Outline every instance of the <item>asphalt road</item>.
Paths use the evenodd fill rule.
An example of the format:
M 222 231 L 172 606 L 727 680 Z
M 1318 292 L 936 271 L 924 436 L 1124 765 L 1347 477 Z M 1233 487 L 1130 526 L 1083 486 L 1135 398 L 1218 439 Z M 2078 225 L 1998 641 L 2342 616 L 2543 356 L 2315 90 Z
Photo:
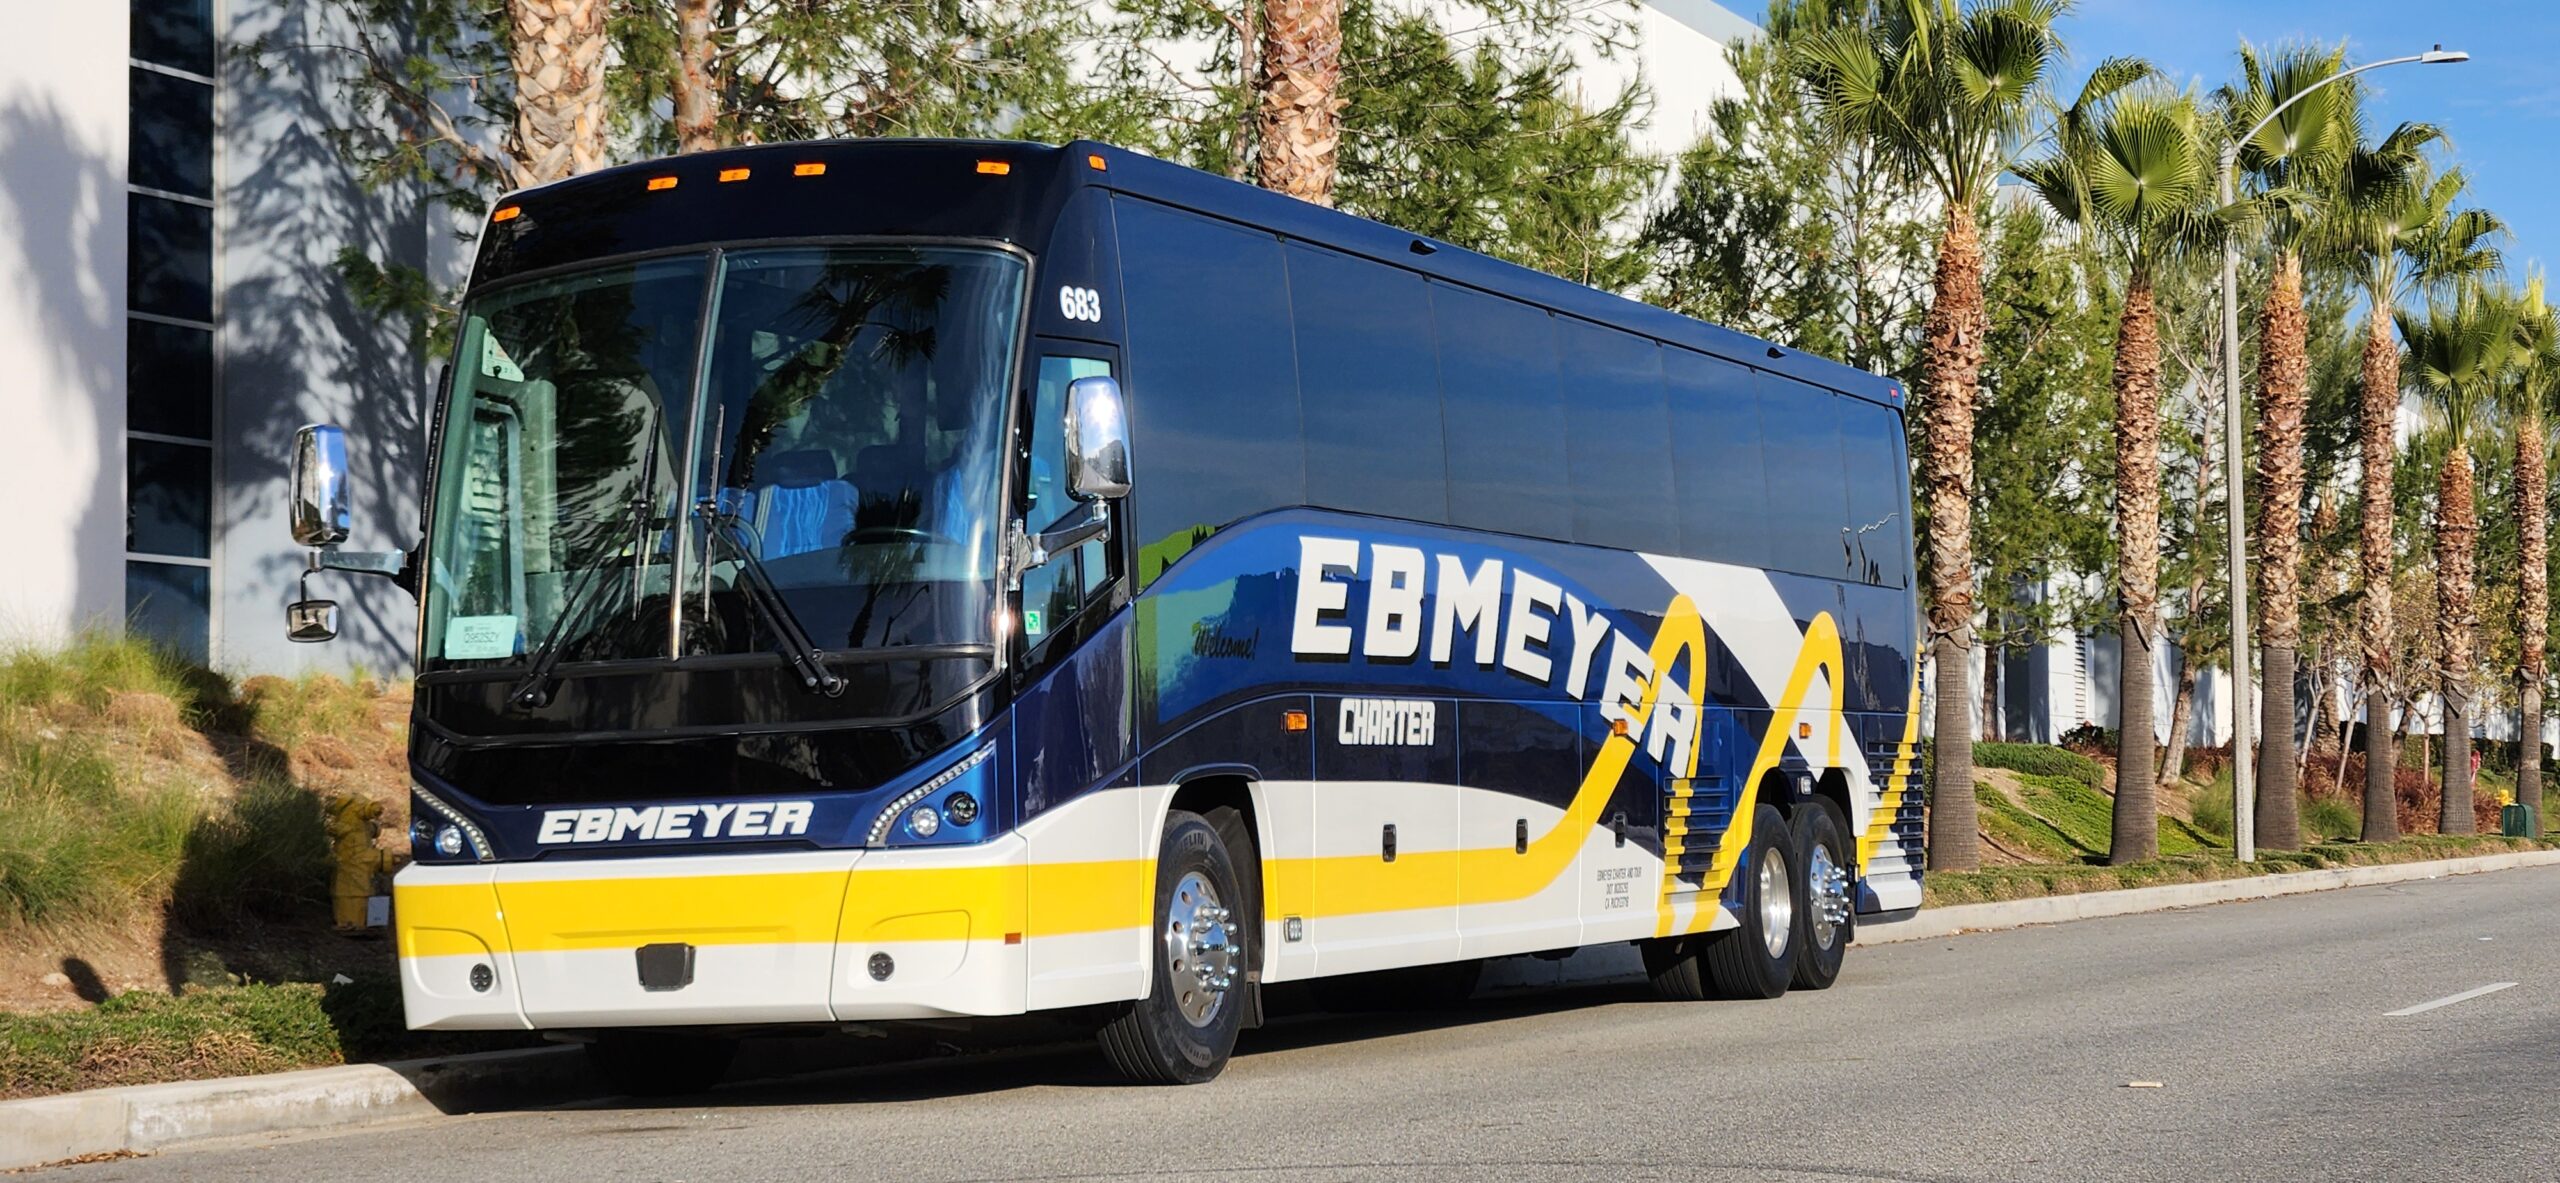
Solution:
M 679 1108 L 619 1104 L 442 1119 L 357 1133 L 221 1146 L 45 1172 L 68 1180 L 616 1180 L 1416 1179 L 1805 1180 L 2552 1180 L 2560 1177 L 2560 868 L 2524 870 L 1855 950 L 1836 988 L 1765 1003 L 1664 1004 L 1634 986 L 1570 990 L 1490 1001 L 1429 1019 L 1365 1017 L 1297 1020 L 1255 1033 L 1220 1081 L 1185 1089 L 1121 1087 L 1080 1045 L 729 1087 Z M 2388 1013 L 2505 981 L 2517 985 L 2406 1016 Z

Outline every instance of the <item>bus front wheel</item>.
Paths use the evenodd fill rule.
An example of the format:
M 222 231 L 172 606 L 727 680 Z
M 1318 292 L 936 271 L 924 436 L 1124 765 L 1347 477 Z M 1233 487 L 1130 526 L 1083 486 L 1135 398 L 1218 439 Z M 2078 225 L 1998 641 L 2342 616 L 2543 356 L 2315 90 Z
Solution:
M 1113 1066 L 1132 1081 L 1161 1084 L 1197 1084 L 1217 1077 L 1230 1056 L 1247 1007 L 1248 931 L 1254 918 L 1228 844 L 1216 827 L 1198 814 L 1176 810 L 1169 815 L 1159 853 L 1154 897 L 1153 976 L 1148 996 L 1129 1003 L 1100 1032 L 1100 1041 Z
M 1643 945 L 1645 965 L 1659 993 L 1674 1000 L 1777 998 L 1786 992 L 1794 975 L 1801 945 L 1797 938 L 1798 878 L 1792 868 L 1796 840 L 1785 818 L 1774 806 L 1764 803 L 1754 810 L 1750 840 L 1725 895 L 1741 922 L 1738 927 L 1706 934 L 1650 940 Z

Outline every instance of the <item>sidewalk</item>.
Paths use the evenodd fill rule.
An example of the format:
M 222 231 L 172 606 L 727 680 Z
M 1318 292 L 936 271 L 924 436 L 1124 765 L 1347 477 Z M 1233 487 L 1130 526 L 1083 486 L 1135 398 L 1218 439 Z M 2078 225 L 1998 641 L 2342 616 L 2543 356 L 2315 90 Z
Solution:
M 324 1068 L 262 1076 L 115 1088 L 0 1103 L 0 1171 L 101 1154 L 152 1152 L 220 1138 L 337 1128 L 479 1110 L 522 1107 L 598 1096 L 578 1048 L 553 1047 L 401 1062 Z M 1857 944 L 1872 945 L 1944 938 L 1966 933 L 2390 883 L 2560 864 L 2560 850 L 2540 850 L 2428 862 L 2352 867 L 1924 910 L 1912 921 L 1861 931 Z M 1483 986 L 1488 993 L 1642 978 L 1641 963 L 1632 945 L 1589 948 L 1561 961 L 1515 958 L 1489 966 Z

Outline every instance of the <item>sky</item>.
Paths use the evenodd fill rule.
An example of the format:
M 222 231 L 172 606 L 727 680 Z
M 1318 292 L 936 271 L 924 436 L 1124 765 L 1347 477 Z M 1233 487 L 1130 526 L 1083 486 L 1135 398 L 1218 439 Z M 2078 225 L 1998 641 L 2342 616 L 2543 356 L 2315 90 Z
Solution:
M 2265 47 L 2300 41 L 2347 44 L 2349 64 L 2421 52 L 2433 46 L 2470 52 L 2472 60 L 2464 64 L 2394 66 L 2358 76 L 2369 84 L 2380 124 L 2426 120 L 2447 130 L 2454 159 L 2470 174 L 2475 201 L 2510 224 L 2509 262 L 2519 275 L 2532 260 L 2560 264 L 2560 2 L 2519 0 L 2081 0 L 2062 26 L 2075 61 L 2062 93 L 2076 87 L 2094 63 L 2112 55 L 2138 55 L 2158 65 L 2172 80 L 2210 90 L 2236 75 L 2239 41 Z

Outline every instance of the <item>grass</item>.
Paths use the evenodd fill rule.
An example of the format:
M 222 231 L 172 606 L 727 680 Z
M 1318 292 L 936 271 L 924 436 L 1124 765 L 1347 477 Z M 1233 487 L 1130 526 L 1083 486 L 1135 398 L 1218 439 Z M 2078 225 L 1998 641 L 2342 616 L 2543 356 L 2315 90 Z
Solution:
M 0 931 L 86 924 L 125 927 L 165 912 L 181 922 L 217 926 L 251 914 L 285 916 L 325 909 L 328 854 L 318 792 L 294 775 L 286 751 L 361 734 L 378 693 L 331 678 L 259 679 L 238 690 L 220 676 L 129 638 L 99 634 L 53 650 L 22 646 L 0 651 Z
M 2298 851 L 2262 851 L 2256 863 L 2241 864 L 2226 850 L 2197 851 L 2119 867 L 2090 863 L 2034 863 L 1962 872 L 1931 872 L 1924 878 L 1925 906 L 1986 902 L 2203 881 L 2342 866 L 2377 865 L 2491 854 L 2542 848 L 2544 843 L 2494 836 L 2414 835 L 2390 844 L 2320 843 Z
M 2102 790 L 2106 783 L 2104 770 L 2095 760 L 2063 748 L 2040 744 L 1984 742 L 1974 746 L 1974 761 L 1979 766 L 2005 769 L 2027 775 L 2070 778 L 2079 782 L 2090 790 Z
M 2050 863 L 2102 861 L 2111 843 L 2112 799 L 2076 776 L 2020 773 L 2017 802 L 1990 785 L 1977 785 L 1983 830 L 2010 850 Z M 2214 845 L 2212 837 L 2176 817 L 2160 817 L 2159 840 L 2163 854 L 2197 853 Z M 2066 752 L 2073 759 L 2085 759 Z
M 416 1037 L 405 1030 L 396 982 L 386 976 L 333 984 L 303 983 L 239 985 L 195 989 L 179 995 L 132 990 L 85 1010 L 0 1016 L 0 1098 L 41 1095 L 79 1089 L 284 1071 L 377 1058 L 387 1054 L 421 1054 L 455 1037 Z

